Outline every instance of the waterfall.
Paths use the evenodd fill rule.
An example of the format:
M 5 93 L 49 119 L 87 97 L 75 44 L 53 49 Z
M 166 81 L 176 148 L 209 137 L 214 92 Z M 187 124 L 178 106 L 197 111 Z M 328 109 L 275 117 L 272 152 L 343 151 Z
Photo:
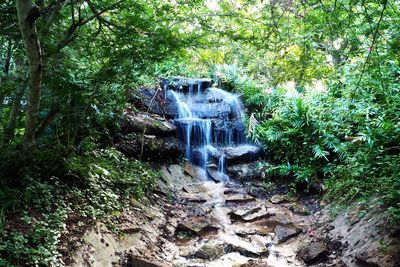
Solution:
M 187 103 L 181 101 L 177 93 L 173 91 L 168 91 L 169 93 L 173 98 L 178 107 L 178 117 L 181 118 L 191 118 L 192 116 L 191 112 L 187 104 Z
M 235 146 L 246 143 L 246 139 L 244 133 L 244 128 L 242 120 L 243 106 L 240 100 L 239 95 L 230 93 L 218 88 L 204 88 L 201 81 L 195 80 L 183 80 L 186 82 L 178 82 L 179 86 L 171 88 L 167 85 L 168 95 L 169 99 L 176 105 L 176 113 L 174 123 L 177 127 L 178 131 L 178 137 L 185 143 L 185 156 L 188 161 L 206 170 L 209 164 L 212 159 L 211 155 L 216 153 L 224 147 Z M 229 177 L 225 174 L 226 166 L 226 159 L 225 155 L 220 155 L 216 162 L 221 180 L 227 181 Z

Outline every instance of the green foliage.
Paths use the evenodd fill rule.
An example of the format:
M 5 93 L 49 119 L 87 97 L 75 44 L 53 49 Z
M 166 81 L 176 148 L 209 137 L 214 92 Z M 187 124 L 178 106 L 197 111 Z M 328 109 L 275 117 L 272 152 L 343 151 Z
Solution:
M 83 183 L 85 188 L 82 193 L 89 197 L 89 206 L 95 209 L 85 210 L 83 216 L 97 218 L 121 208 L 129 202 L 130 197 L 134 196 L 138 198 L 144 197 L 152 188 L 155 182 L 158 173 L 154 171 L 146 164 L 134 159 L 128 159 L 120 152 L 114 149 L 104 149 L 86 152 L 80 155 L 67 159 L 67 168 L 70 173 L 68 174 L 79 179 L 84 179 L 80 183 Z
M 252 134 L 252 138 L 262 144 L 268 152 L 274 165 L 266 169 L 266 175 L 271 176 L 286 176 L 293 177 L 296 183 L 312 184 L 325 177 L 326 197 L 344 203 L 348 203 L 358 198 L 373 195 L 381 196 L 387 206 L 393 220 L 399 220 L 399 205 L 400 201 L 398 175 L 400 170 L 399 157 L 400 147 L 397 141 L 400 137 L 400 126 L 398 122 L 400 107 L 396 104 L 399 100 L 397 84 L 386 83 L 385 88 L 356 97 L 337 97 L 335 86 L 327 93 L 318 93 L 312 90 L 293 95 L 286 93 L 280 97 L 276 98 L 277 91 L 266 95 L 265 99 L 272 99 L 278 102 L 272 109 L 268 106 L 257 114 L 259 123 L 256 129 Z M 342 89 L 342 95 L 350 95 L 347 90 L 354 90 L 351 86 L 347 89 Z M 381 98 L 379 102 L 375 101 L 377 97 Z
M 0 227 L 0 266 L 28 265 L 33 266 L 56 266 L 60 261 L 60 254 L 58 250 L 61 235 L 65 230 L 65 221 L 67 218 L 67 206 L 60 194 L 63 193 L 59 187 L 59 182 L 55 180 L 49 183 L 26 177 L 26 187 L 21 188 L 19 192 L 6 188 L 1 190 L 2 194 L 1 198 L 2 220 Z M 10 203 L 14 205 L 13 209 L 9 208 Z M 7 195 L 10 190 L 13 194 Z
M 141 198 L 151 191 L 159 174 L 148 165 L 137 160 L 127 158 L 113 148 L 103 149 L 97 149 L 94 143 L 88 141 L 82 143 L 82 153 L 66 158 L 63 171 L 65 176 L 61 179 L 54 176 L 47 178 L 43 178 L 43 173 L 27 170 L 30 174 L 23 179 L 23 185 L 16 189 L 5 187 L 0 190 L 0 266 L 59 266 L 62 261 L 62 256 L 59 250 L 61 235 L 66 232 L 66 221 L 69 216 L 78 216 L 85 223 L 85 227 L 89 226 L 91 222 L 99 220 L 117 229 L 115 223 L 122 211 L 130 202 L 132 198 Z M 51 157 L 38 154 L 36 159 L 41 162 L 43 169 L 55 163 Z M 50 151 L 43 152 L 48 155 Z

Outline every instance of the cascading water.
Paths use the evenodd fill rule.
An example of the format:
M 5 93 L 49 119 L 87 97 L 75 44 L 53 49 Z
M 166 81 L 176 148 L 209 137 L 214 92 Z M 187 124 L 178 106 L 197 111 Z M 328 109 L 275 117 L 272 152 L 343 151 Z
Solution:
M 201 203 L 202 208 L 189 215 L 197 218 L 194 227 L 183 228 L 184 230 L 191 229 L 203 224 L 205 218 L 210 219 L 207 223 L 214 223 L 202 229 L 218 229 L 216 236 L 190 239 L 193 253 L 186 254 L 187 244 L 182 244 L 181 248 L 183 253 L 173 261 L 175 266 L 240 266 L 255 257 L 268 258 L 268 263 L 272 263 L 272 266 L 287 266 L 279 254 L 270 253 L 264 254 L 265 251 L 274 250 L 274 244 L 266 248 L 266 244 L 272 244 L 272 237 L 263 233 L 269 229 L 269 225 L 261 226 L 255 222 L 269 218 L 270 214 L 264 202 L 257 201 L 246 193 L 238 191 L 234 179 L 230 180 L 226 172 L 234 173 L 234 169 L 244 165 L 247 161 L 240 158 L 244 151 L 252 151 L 255 147 L 248 143 L 245 136 L 244 125 L 242 121 L 243 106 L 238 95 L 230 93 L 218 88 L 207 88 L 201 81 L 189 79 L 174 80 L 178 85 L 168 83 L 165 87 L 168 103 L 171 109 L 169 114 L 173 114 L 178 133 L 178 137 L 185 145 L 185 158 L 192 164 L 201 168 L 193 168 L 195 179 L 201 178 L 204 182 L 188 184 L 185 193 L 185 198 L 193 198 L 195 203 Z M 214 249 L 224 247 L 224 252 L 214 258 Z M 202 252 L 197 254 L 206 246 L 206 253 L 211 252 L 210 258 Z M 251 205 L 257 205 L 254 207 L 247 206 L 248 201 L 253 201 Z M 247 227 L 254 227 L 249 235 Z M 295 262 L 292 266 L 299 266 Z M 261 232 L 258 227 L 263 227 Z M 182 241 L 186 240 L 186 235 Z M 239 220 L 235 219 L 239 216 Z
M 242 118 L 243 106 L 240 100 L 239 95 L 230 93 L 218 88 L 203 88 L 201 81 L 193 80 L 188 80 L 184 87 L 181 85 L 172 89 L 167 85 L 168 90 L 167 95 L 168 99 L 176 104 L 176 113 L 174 122 L 178 129 L 178 136 L 185 144 L 186 150 L 185 155 L 187 160 L 192 163 L 199 166 L 206 172 L 211 152 L 220 154 L 221 148 L 228 146 L 234 146 L 246 143 Z M 225 172 L 225 167 L 226 163 L 224 155 L 220 155 L 218 163 L 216 162 L 222 181 L 226 181 L 228 177 Z

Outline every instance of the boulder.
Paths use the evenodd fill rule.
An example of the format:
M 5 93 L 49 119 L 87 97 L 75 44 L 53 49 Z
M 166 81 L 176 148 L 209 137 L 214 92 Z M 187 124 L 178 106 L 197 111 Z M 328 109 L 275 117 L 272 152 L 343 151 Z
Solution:
M 209 175 L 214 181 L 214 182 L 219 183 L 225 180 L 225 178 L 224 174 L 220 172 L 215 168 L 211 167 L 207 167 L 207 171 Z
M 239 145 L 241 146 L 229 147 L 224 148 L 223 153 L 226 157 L 228 163 L 230 164 L 241 163 L 245 163 L 254 161 L 258 160 L 261 154 L 261 150 L 259 147 L 251 145 Z
M 259 221 L 265 219 L 267 219 L 273 216 L 274 216 L 274 214 L 267 212 L 261 212 L 254 215 L 244 216 L 240 216 L 233 212 L 229 213 L 231 219 L 235 221 L 245 222 L 246 223 Z
M 279 204 L 289 202 L 289 197 L 286 195 L 275 195 L 271 197 L 269 201 L 273 204 Z
M 225 246 L 224 251 L 225 253 L 229 253 L 236 252 L 243 256 L 251 258 L 264 257 L 268 257 L 269 253 L 270 253 L 268 249 L 266 248 L 265 248 L 262 250 L 255 250 L 257 249 L 251 250 L 250 249 L 234 244 L 229 244 Z
M 301 248 L 297 254 L 297 256 L 303 260 L 306 264 L 314 264 L 312 263 L 320 262 L 326 260 L 329 253 L 327 248 L 324 243 L 320 242 L 316 242 L 318 243 L 313 243 L 302 248 Z
M 161 117 L 156 115 L 147 113 L 141 112 L 134 113 L 134 112 L 129 111 L 124 113 L 124 121 L 122 127 L 123 133 L 133 133 L 131 132 L 140 133 L 144 133 L 149 135 L 164 136 L 176 136 L 176 127 L 172 123 Z
M 123 153 L 128 156 L 137 158 L 140 156 L 142 147 L 142 140 L 143 142 L 143 152 L 142 159 L 155 159 L 165 161 L 169 159 L 176 159 L 180 157 L 185 150 L 185 146 L 181 141 L 174 137 L 158 137 L 154 135 L 131 134 L 124 137 L 113 146 Z
M 227 167 L 227 172 L 229 176 L 236 179 L 240 181 L 247 181 L 252 179 L 256 179 L 261 177 L 261 173 L 258 169 L 258 162 L 251 162 L 253 163 L 249 163 L 233 165 Z
M 275 229 L 275 234 L 276 240 L 278 244 L 282 243 L 293 237 L 297 235 L 301 232 L 300 229 L 294 227 L 279 225 L 277 225 Z
M 172 90 L 182 91 L 183 92 L 188 93 L 191 88 L 193 92 L 193 93 L 197 93 L 199 91 L 203 92 L 204 91 L 212 86 L 213 82 L 211 79 L 203 78 L 197 78 L 177 77 L 173 77 L 169 78 L 162 78 L 160 82 L 161 89 L 162 88 Z
M 194 255 L 195 257 L 206 260 L 214 260 L 220 257 L 224 254 L 224 248 L 223 244 L 222 244 L 209 241 L 206 243 L 197 250 Z
M 170 264 L 162 263 L 145 259 L 141 259 L 137 257 L 132 256 L 128 258 L 127 266 L 140 267 L 167 267 L 171 266 Z
M 247 263 L 239 265 L 241 266 L 239 267 L 268 267 L 271 265 L 268 265 L 267 261 L 263 260 L 256 261 L 254 260 L 249 260 Z
M 253 197 L 248 195 L 234 195 L 226 198 L 225 202 L 227 203 L 240 204 L 246 204 L 250 202 L 254 202 L 257 200 Z
M 143 88 L 142 87 L 137 95 L 132 95 L 132 98 L 135 99 L 135 102 L 140 102 L 143 107 L 144 107 L 143 110 L 147 110 L 152 113 L 165 116 L 169 118 L 174 118 L 178 113 L 178 108 L 176 104 L 172 101 L 168 101 L 168 99 L 165 99 L 165 101 L 161 103 L 161 102 L 154 98 L 156 91 L 156 89 Z M 136 100 L 136 99 L 140 99 L 141 100 Z
M 206 218 L 196 217 L 194 217 L 184 222 L 178 223 L 178 224 L 175 231 L 175 236 L 180 237 L 184 236 L 186 237 L 190 236 L 195 237 L 195 236 L 200 237 L 205 237 L 213 234 L 217 234 L 219 229 L 218 227 L 214 225 L 209 223 Z
M 365 252 L 360 252 L 355 255 L 354 258 L 355 258 L 357 263 L 362 266 L 375 267 L 379 267 L 380 265 L 374 261 L 371 256 L 370 256 L 368 252 L 364 251 Z

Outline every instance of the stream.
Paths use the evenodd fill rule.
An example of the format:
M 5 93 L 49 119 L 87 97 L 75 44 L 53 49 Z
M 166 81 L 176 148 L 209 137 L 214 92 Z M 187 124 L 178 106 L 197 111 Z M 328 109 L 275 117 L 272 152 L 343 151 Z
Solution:
M 226 171 L 230 164 L 249 163 L 258 159 L 259 148 L 250 143 L 245 136 L 243 120 L 243 105 L 238 95 L 216 88 L 205 88 L 200 81 L 188 81 L 184 84 L 174 86 L 164 85 L 167 99 L 176 104 L 177 112 L 173 121 L 178 130 L 178 137 L 185 145 L 185 157 L 188 162 L 186 169 L 198 182 L 185 185 L 184 189 L 187 193 L 184 201 L 199 204 L 193 206 L 198 214 L 194 215 L 188 213 L 184 223 L 178 226 L 175 234 L 178 241 L 179 256 L 171 260 L 174 266 L 231 266 L 245 264 L 257 264 L 263 266 L 299 266 L 303 265 L 294 257 L 299 241 L 289 244 L 283 244 L 286 240 L 299 234 L 301 230 L 292 224 L 295 220 L 304 226 L 308 223 L 300 218 L 293 219 L 294 214 L 285 207 L 275 205 L 256 198 L 247 194 L 240 184 L 230 177 Z
M 208 267 L 232 266 L 239 267 L 293 267 L 311 265 L 318 267 L 349 266 L 377 266 L 368 262 L 389 262 L 385 266 L 399 266 L 391 264 L 399 258 L 382 258 L 378 232 L 386 228 L 387 214 L 378 209 L 367 212 L 363 218 L 359 216 L 360 206 L 354 205 L 349 212 L 342 213 L 331 219 L 329 206 L 321 207 L 319 201 L 312 197 L 294 198 L 265 187 L 257 167 L 265 153 L 246 138 L 243 120 L 244 110 L 239 95 L 211 87 L 211 80 L 178 78 L 163 81 L 163 101 L 153 101 L 157 95 L 153 89 L 143 89 L 140 94 L 146 98 L 135 104 L 143 106 L 145 111 L 126 111 L 126 137 L 115 146 L 122 152 L 135 156 L 144 151 L 143 157 L 154 163 L 159 175 L 153 190 L 140 200 L 131 197 L 129 205 L 116 217 L 116 229 L 110 229 L 110 225 L 100 221 L 82 233 L 76 229 L 69 249 L 73 251 L 73 256 L 68 266 L 78 267 L 82 266 L 167 267 L 171 266 Z M 388 240 L 392 239 L 390 231 L 384 231 Z M 142 137 L 138 145 L 135 135 Z M 268 197 L 257 192 L 268 192 Z M 371 259 L 363 257 L 367 253 Z
M 86 233 L 71 266 L 132 266 L 136 267 L 197 266 L 248 266 L 304 266 L 304 262 L 295 255 L 308 239 L 307 231 L 311 228 L 312 218 L 305 213 L 300 204 L 286 195 L 274 195 L 269 200 L 250 193 L 244 182 L 262 180 L 257 169 L 258 162 L 263 154 L 260 148 L 251 143 L 246 137 L 243 120 L 244 110 L 239 95 L 211 87 L 211 83 L 203 80 L 177 79 L 174 83 L 164 82 L 165 105 L 158 104 L 151 114 L 138 112 L 130 114 L 130 128 L 139 133 L 144 133 L 140 125 L 154 125 L 163 131 L 148 127 L 147 141 L 151 149 L 158 140 L 162 144 L 149 152 L 156 151 L 161 158 L 171 156 L 173 150 L 160 150 L 166 147 L 173 149 L 177 147 L 176 159 L 171 161 L 165 160 L 159 165 L 160 175 L 154 190 L 142 200 L 131 199 L 131 206 L 121 213 L 118 219 L 119 236 L 115 235 L 106 225 L 99 223 L 92 229 Z M 119 147 L 125 148 L 128 153 L 133 144 L 128 142 Z M 146 93 L 150 104 L 154 95 L 154 91 Z M 180 158 L 183 153 L 184 159 Z

